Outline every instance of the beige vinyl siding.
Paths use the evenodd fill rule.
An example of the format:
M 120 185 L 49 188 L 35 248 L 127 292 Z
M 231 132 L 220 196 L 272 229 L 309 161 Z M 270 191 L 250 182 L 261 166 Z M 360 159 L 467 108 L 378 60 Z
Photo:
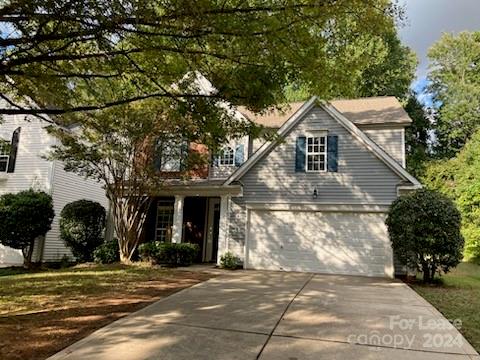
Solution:
M 396 161 L 403 166 L 405 166 L 404 137 L 404 128 L 379 128 L 375 129 L 363 129 L 363 132 L 372 140 L 391 156 Z
M 63 242 L 60 238 L 59 221 L 61 212 L 64 206 L 69 203 L 76 200 L 85 199 L 100 202 L 108 212 L 108 203 L 105 192 L 100 183 L 90 179 L 86 179 L 76 174 L 65 171 L 61 162 L 55 160 L 54 164 L 53 183 L 52 195 L 54 204 L 54 209 L 56 215 L 52 224 L 52 228 L 47 234 L 45 241 L 43 257 L 43 261 L 56 261 L 61 259 L 63 255 L 71 256 L 70 252 L 65 246 Z
M 368 150 L 341 125 L 323 110 L 315 106 L 284 139 L 258 162 L 240 179 L 243 185 L 244 202 L 287 203 L 311 203 L 356 204 L 390 204 L 396 197 L 396 185 L 402 180 L 390 168 Z M 331 135 L 338 135 L 338 172 L 307 173 L 301 172 L 295 172 L 295 144 L 297 136 L 303 136 L 314 131 L 326 131 Z M 318 199 L 312 199 L 312 194 L 316 187 L 318 192 Z

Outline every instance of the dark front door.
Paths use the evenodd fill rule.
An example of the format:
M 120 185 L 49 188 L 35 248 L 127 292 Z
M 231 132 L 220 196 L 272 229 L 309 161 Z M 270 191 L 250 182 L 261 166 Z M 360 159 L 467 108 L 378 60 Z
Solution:
M 205 251 L 204 246 L 205 220 L 206 216 L 207 198 L 203 197 L 185 197 L 184 209 L 183 236 L 182 242 L 186 242 L 196 244 L 199 246 L 200 250 L 198 257 L 195 261 L 202 262 L 202 255 Z

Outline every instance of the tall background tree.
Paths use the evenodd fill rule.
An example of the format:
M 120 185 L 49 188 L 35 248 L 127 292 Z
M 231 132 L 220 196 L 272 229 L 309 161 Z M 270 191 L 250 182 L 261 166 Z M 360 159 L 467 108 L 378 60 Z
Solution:
M 431 84 L 430 89 L 435 103 L 439 106 L 435 119 L 435 135 L 436 141 L 435 152 L 438 157 L 453 157 L 465 144 L 480 126 L 480 32 L 463 32 L 457 35 L 446 33 L 429 51 L 429 56 L 431 63 L 429 77 Z
M 438 190 L 447 195 L 454 200 L 462 215 L 462 233 L 466 240 L 465 253 L 466 258 L 475 261 L 480 261 L 480 99 L 480 72 L 479 68 L 480 50 L 480 32 L 462 32 L 457 35 L 446 34 L 428 51 L 431 62 L 429 77 L 431 84 L 428 90 L 433 96 L 434 113 L 433 132 L 433 155 L 437 160 L 426 163 L 424 175 L 422 177 L 423 183 L 429 188 Z

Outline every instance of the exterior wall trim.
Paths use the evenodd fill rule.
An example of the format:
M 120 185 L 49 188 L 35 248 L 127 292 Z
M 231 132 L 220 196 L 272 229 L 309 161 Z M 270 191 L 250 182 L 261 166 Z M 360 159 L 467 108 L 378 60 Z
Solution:
M 190 186 L 187 185 L 183 186 L 167 186 L 163 187 L 156 192 L 150 195 L 159 196 L 172 196 L 172 194 L 178 195 L 189 196 L 206 196 L 206 197 L 227 195 L 236 196 L 243 196 L 243 190 L 241 185 L 232 185 L 228 186 L 224 185 L 212 186 Z
M 248 202 L 246 205 L 247 210 L 262 210 L 285 211 L 313 211 L 336 212 L 356 212 L 379 213 L 387 213 L 389 209 L 389 204 L 378 204 L 374 205 L 370 204 L 329 204 L 307 203 L 275 203 L 253 202 Z

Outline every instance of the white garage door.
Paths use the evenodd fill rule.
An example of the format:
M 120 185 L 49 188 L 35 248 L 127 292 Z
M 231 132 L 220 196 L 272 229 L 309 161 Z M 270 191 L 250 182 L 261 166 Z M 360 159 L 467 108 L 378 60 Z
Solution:
M 377 276 L 393 276 L 393 271 L 392 253 L 387 231 L 384 223 L 385 215 L 378 213 L 313 212 L 301 211 L 284 211 L 252 210 L 250 214 L 247 250 L 247 268 L 260 269 L 360 275 Z

